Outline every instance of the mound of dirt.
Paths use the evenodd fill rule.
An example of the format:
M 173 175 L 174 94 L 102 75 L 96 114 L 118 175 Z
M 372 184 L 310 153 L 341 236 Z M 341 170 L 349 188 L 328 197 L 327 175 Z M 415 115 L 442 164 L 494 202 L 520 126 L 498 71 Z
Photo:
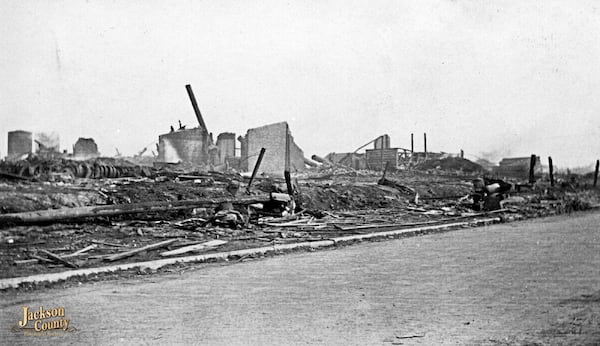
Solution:
M 483 167 L 478 164 L 466 159 L 457 157 L 449 157 L 441 159 L 434 159 L 425 161 L 417 165 L 415 168 L 419 170 L 425 170 L 436 169 L 452 171 L 461 171 L 470 173 L 483 171 Z

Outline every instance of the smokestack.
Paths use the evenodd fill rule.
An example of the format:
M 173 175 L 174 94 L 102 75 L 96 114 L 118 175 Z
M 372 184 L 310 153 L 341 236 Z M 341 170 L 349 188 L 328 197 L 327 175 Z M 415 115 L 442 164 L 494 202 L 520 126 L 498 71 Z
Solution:
M 427 137 L 425 132 L 424 135 L 424 152 L 427 153 Z
M 411 153 L 414 153 L 414 135 L 415 134 L 411 133 Z
M 189 97 L 191 102 L 198 121 L 201 128 L 206 129 L 207 129 L 205 124 L 198 106 L 193 92 L 191 86 L 189 84 L 185 86 Z

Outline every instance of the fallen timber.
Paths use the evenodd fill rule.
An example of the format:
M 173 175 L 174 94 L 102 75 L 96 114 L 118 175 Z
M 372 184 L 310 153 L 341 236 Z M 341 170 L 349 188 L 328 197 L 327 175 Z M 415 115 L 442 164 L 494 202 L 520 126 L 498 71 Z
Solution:
M 143 247 L 112 255 L 105 258 L 106 261 L 114 261 L 122 259 L 128 257 L 130 257 L 140 252 L 156 249 L 167 246 L 172 243 L 177 241 L 177 239 L 170 239 L 157 243 L 148 245 Z
M 0 291 L 11 287 L 16 288 L 25 284 L 37 284 L 43 282 L 54 283 L 76 277 L 85 277 L 104 273 L 108 273 L 134 269 L 139 270 L 157 270 L 166 266 L 181 263 L 195 263 L 219 260 L 228 260 L 233 259 L 240 260 L 246 257 L 259 257 L 271 254 L 279 254 L 289 251 L 308 249 L 326 248 L 332 246 L 351 244 L 355 242 L 389 238 L 394 237 L 402 237 L 447 231 L 456 228 L 483 226 L 499 222 L 500 218 L 496 217 L 464 222 L 436 225 L 422 227 L 354 235 L 339 237 L 318 241 L 312 241 L 287 244 L 275 244 L 262 247 L 182 257 L 177 257 L 155 260 L 120 264 L 91 268 L 77 269 L 54 273 L 37 274 L 29 276 L 0 279 Z M 40 257 L 43 260 L 48 260 Z
M 224 203 L 230 203 L 236 205 L 245 205 L 268 202 L 270 199 L 268 195 L 258 195 L 256 196 L 245 196 L 234 198 L 219 198 L 188 200 L 164 202 L 147 202 L 127 204 L 83 207 L 57 209 L 18 213 L 0 214 L 0 225 L 21 224 L 32 224 L 70 221 L 82 219 L 114 216 L 130 214 L 156 212 L 162 212 L 191 209 L 203 207 L 215 207 Z

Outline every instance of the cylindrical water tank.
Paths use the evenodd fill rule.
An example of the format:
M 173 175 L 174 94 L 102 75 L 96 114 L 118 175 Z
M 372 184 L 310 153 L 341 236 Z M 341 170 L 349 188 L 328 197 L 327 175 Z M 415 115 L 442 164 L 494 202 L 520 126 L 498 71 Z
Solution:
M 24 155 L 32 152 L 32 133 L 27 131 L 17 130 L 8 132 L 8 138 L 7 157 L 9 160 L 18 158 Z

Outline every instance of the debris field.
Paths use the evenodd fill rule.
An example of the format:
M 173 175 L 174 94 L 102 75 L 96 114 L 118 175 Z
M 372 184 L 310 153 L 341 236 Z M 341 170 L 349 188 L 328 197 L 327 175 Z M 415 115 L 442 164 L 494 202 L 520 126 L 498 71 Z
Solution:
M 338 236 L 374 232 L 476 219 L 492 213 L 507 221 L 587 209 L 598 204 L 597 190 L 582 186 L 550 187 L 548 182 L 538 181 L 535 185 L 517 192 L 513 187 L 504 197 L 500 207 L 493 210 L 475 210 L 473 204 L 474 188 L 478 175 L 449 170 L 417 171 L 381 172 L 328 167 L 293 176 L 293 195 L 286 194 L 286 179 L 265 176 L 257 177 L 248 189 L 250 178 L 236 173 L 185 171 L 146 168 L 129 177 L 49 179 L 17 179 L 5 176 L 0 182 L 0 255 L 1 278 L 6 278 L 100 266 L 110 263 L 125 263 L 205 253 L 245 249 L 267 245 L 323 240 Z

